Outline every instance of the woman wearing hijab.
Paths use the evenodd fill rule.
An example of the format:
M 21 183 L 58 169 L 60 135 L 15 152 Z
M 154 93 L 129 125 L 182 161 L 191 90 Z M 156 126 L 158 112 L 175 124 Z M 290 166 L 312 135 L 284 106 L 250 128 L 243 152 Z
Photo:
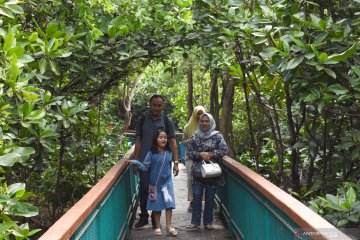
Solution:
M 213 210 L 215 202 L 215 196 L 217 188 L 223 186 L 225 182 L 223 174 L 217 177 L 209 178 L 208 179 L 196 178 L 193 176 L 193 172 L 197 164 L 201 165 L 203 160 L 206 162 L 211 161 L 215 163 L 219 163 L 222 161 L 222 157 L 226 155 L 228 147 L 221 133 L 215 130 L 216 126 L 215 122 L 211 114 L 205 112 L 200 118 L 199 127 L 189 141 L 188 148 L 187 157 L 193 161 L 193 166 L 190 175 L 190 179 L 193 189 L 193 204 L 191 224 L 186 227 L 190 230 L 198 229 L 200 227 L 203 191 L 205 190 L 205 205 L 203 215 L 203 221 L 204 229 L 209 230 L 213 230 L 214 228 L 212 224 L 213 220 Z
M 199 125 L 199 121 L 200 117 L 204 112 L 205 114 L 205 108 L 202 106 L 196 106 L 193 111 L 190 119 L 188 123 L 185 125 L 183 133 L 183 142 L 187 149 L 189 139 L 191 138 L 197 129 Z M 188 180 L 187 178 L 188 196 L 188 201 L 190 201 L 188 208 L 188 211 L 192 211 L 192 204 L 193 198 L 192 185 L 190 181 L 190 171 L 193 163 L 194 162 L 187 157 L 186 156 L 185 167 L 186 165 L 187 174 Z

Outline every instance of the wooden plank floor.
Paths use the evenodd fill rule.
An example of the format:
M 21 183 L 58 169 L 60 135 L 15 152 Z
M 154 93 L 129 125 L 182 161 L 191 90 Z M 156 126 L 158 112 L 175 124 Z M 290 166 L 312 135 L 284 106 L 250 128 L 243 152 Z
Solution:
M 185 166 L 183 164 L 179 164 L 180 172 L 179 170 L 179 175 L 174 178 L 174 182 L 176 203 L 176 207 L 173 211 L 172 225 L 177 229 L 179 233 L 177 237 L 170 237 L 166 235 L 165 222 L 165 214 L 163 210 L 161 218 L 162 231 L 163 235 L 161 236 L 154 236 L 150 218 L 149 219 L 149 223 L 145 228 L 139 229 L 132 228 L 131 237 L 130 239 L 136 240 L 139 239 L 188 239 L 190 240 L 215 239 L 219 240 L 224 239 L 229 239 L 227 236 L 227 232 L 220 219 L 219 218 L 218 213 L 216 209 L 214 211 L 214 218 L 213 225 L 216 229 L 211 231 L 204 229 L 188 231 L 185 227 L 191 223 L 191 212 L 187 211 L 187 208 L 189 203 L 187 200 L 187 188 L 186 179 L 187 179 Z M 139 210 L 138 208 L 137 218 L 138 218 Z M 135 220 L 136 223 L 138 219 Z

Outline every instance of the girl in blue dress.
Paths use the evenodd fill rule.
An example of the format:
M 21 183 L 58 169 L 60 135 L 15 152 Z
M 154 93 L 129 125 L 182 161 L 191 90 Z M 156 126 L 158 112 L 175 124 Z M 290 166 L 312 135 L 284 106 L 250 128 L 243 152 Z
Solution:
M 151 149 L 147 154 L 143 162 L 136 160 L 129 160 L 130 163 L 138 167 L 142 171 L 150 171 L 149 192 L 147 203 L 147 209 L 152 210 L 155 221 L 155 228 L 154 235 L 160 236 L 162 234 L 160 226 L 160 221 L 161 211 L 165 209 L 166 219 L 166 226 L 167 234 L 171 236 L 177 236 L 177 230 L 171 226 L 172 211 L 175 207 L 175 201 L 174 188 L 172 178 L 172 154 L 169 148 L 167 136 L 166 132 L 163 130 L 159 130 L 155 138 Z

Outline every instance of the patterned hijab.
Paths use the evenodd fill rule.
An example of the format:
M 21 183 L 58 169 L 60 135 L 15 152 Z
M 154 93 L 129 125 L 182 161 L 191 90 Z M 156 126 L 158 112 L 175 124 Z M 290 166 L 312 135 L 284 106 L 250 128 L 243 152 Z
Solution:
M 201 115 L 200 120 L 205 115 L 209 118 L 210 122 L 210 126 L 209 130 L 205 132 L 201 130 L 200 126 L 200 122 L 199 120 L 198 128 L 195 133 L 196 136 L 203 140 L 209 139 L 211 137 L 219 133 L 219 131 L 215 131 L 216 125 L 216 124 L 212 115 L 208 113 L 205 113 Z

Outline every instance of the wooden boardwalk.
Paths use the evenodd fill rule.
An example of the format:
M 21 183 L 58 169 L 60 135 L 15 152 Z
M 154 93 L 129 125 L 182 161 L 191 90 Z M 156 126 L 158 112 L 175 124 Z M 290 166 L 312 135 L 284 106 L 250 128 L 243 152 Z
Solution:
M 215 230 L 205 230 L 202 228 L 199 230 L 187 230 L 185 227 L 191 223 L 191 212 L 187 211 L 187 208 L 189 203 L 187 200 L 187 186 L 186 182 L 187 178 L 185 166 L 183 164 L 179 164 L 179 175 L 174 178 L 174 182 L 176 203 L 176 209 L 173 210 L 172 225 L 177 229 L 179 233 L 177 237 L 170 237 L 166 235 L 165 222 L 165 211 L 162 212 L 161 222 L 163 235 L 161 236 L 154 236 L 150 218 L 149 219 L 149 223 L 145 228 L 139 229 L 132 228 L 131 239 L 135 240 L 140 239 L 187 239 L 191 240 L 214 239 L 220 240 L 223 239 L 229 239 L 227 236 L 227 232 L 220 219 L 218 215 L 217 209 L 214 210 L 214 218 L 213 225 L 215 228 Z M 137 218 L 138 218 L 139 209 L 138 208 Z M 138 219 L 135 220 L 136 223 Z

